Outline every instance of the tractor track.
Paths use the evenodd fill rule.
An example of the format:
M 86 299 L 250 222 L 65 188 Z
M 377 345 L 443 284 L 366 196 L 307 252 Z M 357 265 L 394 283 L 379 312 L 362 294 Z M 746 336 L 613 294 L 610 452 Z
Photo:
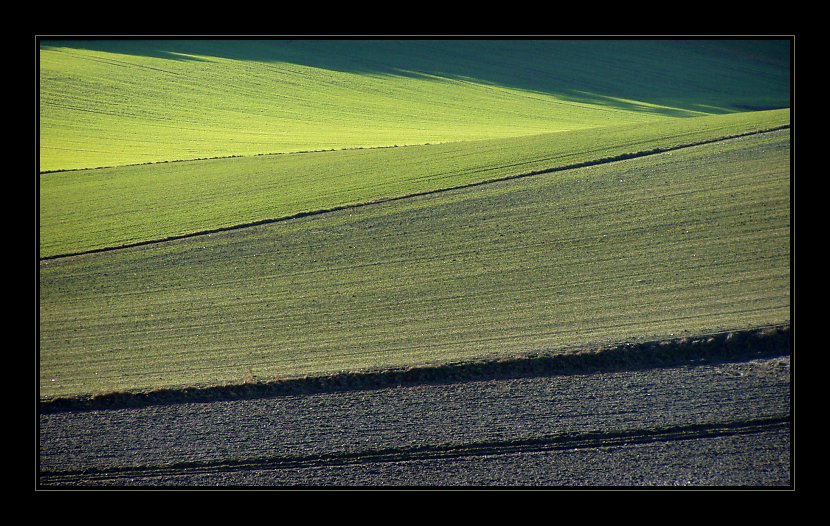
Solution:
M 693 359 L 684 364 L 647 368 L 394 386 L 361 390 L 314 392 L 259 398 L 40 413 L 38 487 L 43 490 L 134 486 L 145 487 L 438 487 L 687 486 L 792 487 L 793 422 L 789 349 L 783 348 L 777 353 L 723 360 Z
M 119 245 L 38 257 L 40 262 L 46 261 L 145 246 L 220 233 L 326 214 L 343 210 L 359 209 L 364 207 L 471 188 L 512 180 L 612 163 L 626 160 L 646 157 L 675 151 L 700 146 L 788 129 L 792 126 L 788 124 L 780 126 L 683 144 L 675 146 L 659 148 L 628 153 L 581 162 L 484 180 L 467 184 L 418 192 L 364 202 L 336 206 L 323 209 L 306 211 L 275 218 L 268 218 L 229 226 L 203 230 L 183 234 Z
M 733 422 L 683 426 L 656 429 L 646 429 L 621 432 L 598 432 L 576 433 L 522 440 L 497 441 L 465 444 L 432 445 L 341 453 L 273 457 L 202 462 L 184 462 L 165 465 L 138 466 L 47 472 L 41 473 L 41 482 L 48 485 L 52 484 L 91 483 L 112 480 L 172 476 L 187 476 L 258 470 L 279 470 L 299 468 L 328 467 L 358 464 L 456 459 L 464 457 L 521 454 L 555 451 L 619 447 L 660 442 L 703 439 L 760 433 L 790 428 L 789 416 Z

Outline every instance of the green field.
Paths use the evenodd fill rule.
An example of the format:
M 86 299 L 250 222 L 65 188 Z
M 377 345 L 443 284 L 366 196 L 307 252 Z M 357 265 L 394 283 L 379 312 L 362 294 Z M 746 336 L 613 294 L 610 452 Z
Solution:
M 701 117 L 516 138 L 394 148 L 232 158 L 41 174 L 40 183 L 40 257 L 68 254 L 165 238 L 353 204 L 364 203 L 588 162 L 625 154 L 670 148 L 732 135 L 789 125 L 789 109 Z
M 717 113 L 789 107 L 789 49 L 787 40 L 751 41 L 460 40 L 360 41 L 150 41 L 86 40 L 64 41 L 44 39 L 40 44 L 40 170 L 47 171 L 236 155 L 445 142 L 521 136 Z
M 788 40 L 675 40 L 239 41 L 43 40 L 39 44 L 38 296 L 39 392 L 41 400 L 115 392 L 223 385 L 541 353 L 789 323 L 791 278 L 790 52 Z
M 192 385 L 212 385 L 546 351 L 613 341 L 657 338 L 786 322 L 790 314 L 790 131 L 782 130 L 640 158 L 474 187 L 161 244 L 40 262 L 40 377 L 42 398 Z

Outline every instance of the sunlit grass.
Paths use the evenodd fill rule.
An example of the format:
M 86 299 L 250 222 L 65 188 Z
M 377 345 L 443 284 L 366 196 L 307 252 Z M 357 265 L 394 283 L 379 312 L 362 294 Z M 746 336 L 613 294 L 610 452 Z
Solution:
M 40 262 L 40 396 L 48 397 L 190 385 L 210 385 L 521 354 L 615 341 L 650 339 L 787 322 L 790 315 L 790 213 L 789 130 L 784 130 L 641 158 L 391 202 L 257 227 L 143 247 Z
M 359 150 L 223 159 L 44 174 L 40 175 L 40 239 L 41 257 L 134 243 L 357 203 L 361 203 L 446 188 L 631 153 L 675 146 L 789 124 L 789 110 L 770 111 L 674 120 L 646 125 L 635 125 L 508 139 L 383 149 Z
M 787 42 L 483 41 L 334 42 L 182 41 L 167 42 L 121 41 L 44 41 L 40 51 L 40 170 L 45 171 L 236 155 L 429 143 L 511 137 L 743 110 L 751 102 L 755 109 L 788 107 Z

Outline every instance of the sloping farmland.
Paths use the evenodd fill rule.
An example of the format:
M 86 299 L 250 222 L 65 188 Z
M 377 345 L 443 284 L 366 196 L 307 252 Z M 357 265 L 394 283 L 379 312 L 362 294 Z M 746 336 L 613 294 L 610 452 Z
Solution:
M 238 155 L 447 142 L 532 135 L 542 133 L 671 120 L 681 117 L 789 107 L 789 42 L 785 40 L 634 41 L 500 40 L 493 41 L 439 40 L 216 40 L 43 40 L 39 47 L 40 170 L 47 171 Z
M 285 221 L 132 248 L 40 261 L 40 483 L 45 487 L 208 485 L 253 486 L 789 486 L 792 479 L 790 369 L 790 132 L 784 129 L 628 159 L 356 207 Z M 298 392 L 279 392 L 279 385 L 297 385 Z M 191 403 L 184 392 L 207 395 Z M 764 337 L 744 337 L 760 326 Z M 360 385 L 375 374 L 377 386 Z M 742 335 L 748 343 L 729 351 Z M 409 382 L 420 374 L 433 380 Z
M 554 351 L 573 347 L 774 324 L 790 321 L 790 221 L 789 130 L 781 130 L 638 158 L 339 211 L 311 217 L 129 249 L 44 261 L 40 265 L 40 397 L 45 398 L 285 379 L 300 376 L 440 363 L 490 356 Z

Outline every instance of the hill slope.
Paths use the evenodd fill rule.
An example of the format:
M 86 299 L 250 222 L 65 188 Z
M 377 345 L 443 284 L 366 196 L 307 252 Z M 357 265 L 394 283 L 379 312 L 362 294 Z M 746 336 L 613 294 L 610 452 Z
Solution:
M 790 315 L 790 197 L 789 130 L 782 130 L 634 159 L 436 194 L 161 244 L 40 262 L 40 395 L 45 398 L 114 391 L 228 383 L 546 351 L 619 340 L 658 339 L 673 335 L 787 322 Z
M 515 138 L 395 148 L 233 158 L 40 174 L 40 238 L 41 258 L 144 242 L 345 206 L 388 199 L 602 160 L 607 158 L 674 147 L 789 125 L 789 110 L 775 110 L 665 121 Z
M 753 109 L 789 107 L 789 41 L 465 41 L 142 41 L 42 40 L 40 52 L 40 170 L 48 171 L 222 156 L 500 138 Z

